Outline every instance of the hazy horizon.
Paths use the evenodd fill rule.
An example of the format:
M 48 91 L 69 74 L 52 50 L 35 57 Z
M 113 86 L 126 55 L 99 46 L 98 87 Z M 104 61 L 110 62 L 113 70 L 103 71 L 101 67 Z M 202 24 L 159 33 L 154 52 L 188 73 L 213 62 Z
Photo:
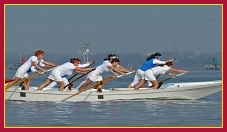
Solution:
M 23 53 L 33 52 L 40 49 L 48 53 L 65 54 L 65 53 L 76 54 L 83 51 L 84 44 L 89 43 L 90 54 L 114 52 L 121 53 L 143 53 L 145 54 L 155 52 L 186 52 L 205 53 L 222 52 L 222 5 L 208 6 L 207 5 L 175 6 L 171 5 L 165 6 L 153 6 L 155 5 L 143 6 L 140 5 L 136 6 L 114 6 L 108 5 L 102 6 L 98 5 L 80 6 L 76 5 L 64 6 L 34 6 L 22 5 L 18 6 L 14 5 L 7 5 L 5 14 L 6 16 L 6 54 L 14 52 Z

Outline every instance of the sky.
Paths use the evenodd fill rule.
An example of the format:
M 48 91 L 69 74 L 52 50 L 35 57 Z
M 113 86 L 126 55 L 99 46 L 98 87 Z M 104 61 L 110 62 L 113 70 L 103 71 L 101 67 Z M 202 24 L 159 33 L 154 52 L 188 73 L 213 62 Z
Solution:
M 166 51 L 180 52 L 189 51 L 200 53 L 206 52 L 207 53 L 221 51 L 222 49 L 222 5 L 217 5 L 213 6 L 197 5 L 186 6 L 186 5 L 179 6 L 169 5 L 148 5 L 144 6 L 140 5 L 129 6 L 123 5 L 107 5 L 103 6 L 99 5 L 72 5 L 68 6 L 64 5 L 55 6 L 51 5 L 39 6 L 30 5 L 28 6 L 8 5 L 5 10 L 6 36 L 6 53 L 16 52 L 21 53 L 33 52 L 40 49 L 44 51 L 59 54 L 84 52 L 84 45 L 88 43 L 89 54 L 96 53 L 116 52 L 119 53 L 150 53 Z

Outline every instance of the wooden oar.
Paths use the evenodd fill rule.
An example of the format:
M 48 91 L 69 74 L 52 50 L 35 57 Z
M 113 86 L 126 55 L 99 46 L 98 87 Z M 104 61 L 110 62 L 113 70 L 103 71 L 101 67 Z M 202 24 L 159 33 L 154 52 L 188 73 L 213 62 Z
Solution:
M 80 93 L 95 87 L 101 84 L 99 83 L 101 82 L 98 82 L 92 85 L 82 89 L 83 90 L 80 90 L 76 93 L 62 100 L 62 102 L 68 100 L 68 99 L 73 97 L 79 94 L 80 94 Z M 124 75 L 116 75 L 118 76 L 113 76 L 103 80 L 102 83 L 108 82 L 117 78 L 119 78 L 123 76 L 126 76 Z M 127 73 L 125 74 L 128 75 L 135 72 L 136 71 L 132 71 Z
M 84 74 L 70 82 L 68 82 L 70 83 L 63 87 L 65 88 L 70 85 L 73 85 L 74 82 L 86 75 L 91 72 L 95 70 L 95 68 L 93 68 L 93 69 L 89 71 L 85 74 Z M 71 88 L 70 89 L 71 91 Z
M 156 79 L 158 79 L 159 78 L 161 74 L 157 75 Z
M 15 80 L 12 79 L 9 79 L 4 81 L 6 82 L 4 83 L 8 83 Z
M 68 79 L 69 82 L 72 78 L 73 78 L 78 75 L 76 72 L 73 76 Z M 86 68 L 90 66 L 96 62 L 94 61 L 93 61 L 86 67 L 84 68 Z
M 163 83 L 164 82 L 165 82 L 173 78 L 174 78 L 187 74 L 185 73 L 179 73 L 181 74 L 177 74 L 175 77 L 171 77 L 158 82 L 159 86 L 158 88 L 160 88 Z
M 49 71 L 53 70 L 55 67 L 53 68 L 49 68 L 51 69 L 46 70 L 46 72 L 36 73 L 33 75 L 27 78 L 20 80 L 16 83 L 12 85 L 11 85 L 7 88 L 4 89 L 6 90 L 16 85 L 18 85 L 23 82 L 27 80 L 28 79 L 32 79 L 43 74 L 48 72 Z

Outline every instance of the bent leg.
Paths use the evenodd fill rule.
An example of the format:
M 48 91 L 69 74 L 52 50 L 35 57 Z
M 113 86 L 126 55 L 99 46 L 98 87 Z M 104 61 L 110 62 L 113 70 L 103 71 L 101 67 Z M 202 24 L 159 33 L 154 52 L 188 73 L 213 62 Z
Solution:
M 63 91 L 64 87 L 64 82 L 63 81 L 59 81 L 57 82 L 59 86 L 59 91 Z
M 15 79 L 7 84 L 5 87 L 7 90 L 9 88 L 13 85 L 17 83 L 20 79 L 21 78 L 15 77 Z
M 157 80 L 154 80 L 150 82 L 153 84 L 153 89 L 158 89 L 159 84 L 158 84 Z
M 92 82 L 90 79 L 88 79 L 80 86 L 79 90 L 81 90 L 87 86 Z
M 140 88 L 144 85 L 146 81 L 143 79 L 141 79 L 138 85 L 135 86 L 134 90 L 138 90 Z
M 41 84 L 38 88 L 38 90 L 42 90 L 43 88 L 47 86 L 52 82 L 54 81 L 48 78 L 47 79 L 43 84 Z

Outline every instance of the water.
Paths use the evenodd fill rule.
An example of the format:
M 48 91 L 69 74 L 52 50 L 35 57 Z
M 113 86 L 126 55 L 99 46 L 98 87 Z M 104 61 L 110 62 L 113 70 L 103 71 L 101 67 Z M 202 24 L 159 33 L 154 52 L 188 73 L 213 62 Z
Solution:
M 11 101 L 6 101 L 5 114 L 5 126 L 8 127 L 80 127 L 222 127 L 222 93 L 221 92 L 208 96 L 198 100 L 143 100 L 137 101 L 133 100 L 121 101 L 92 102 L 78 102 L 74 103 L 70 102 L 59 103 L 53 102 L 33 102 Z M 222 80 L 222 75 L 221 71 L 190 71 L 189 74 L 169 80 L 168 82 L 179 82 L 202 81 Z M 105 88 L 116 87 L 125 87 L 133 80 L 134 74 L 125 77 L 119 78 L 105 84 Z M 32 80 L 32 85 L 37 86 L 44 81 L 47 75 L 43 75 Z M 10 78 L 14 75 L 15 71 L 7 71 L 6 78 Z M 168 77 L 168 76 L 163 75 L 159 77 L 159 81 Z M 110 74 L 106 74 L 105 76 L 110 76 Z

